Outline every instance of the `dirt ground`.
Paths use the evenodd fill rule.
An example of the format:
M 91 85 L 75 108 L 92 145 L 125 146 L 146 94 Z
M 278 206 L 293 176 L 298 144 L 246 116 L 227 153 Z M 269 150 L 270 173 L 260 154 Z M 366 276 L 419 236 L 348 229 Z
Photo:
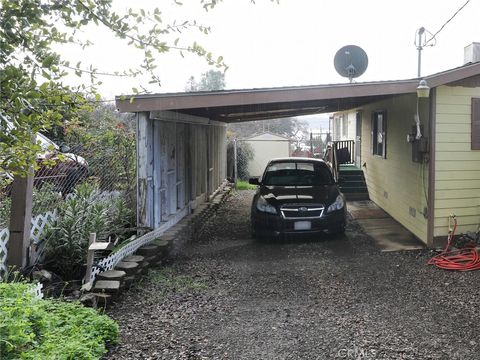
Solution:
M 122 336 L 120 344 L 112 348 L 106 359 L 450 359 L 480 359 L 480 272 L 463 273 L 442 271 L 425 265 L 432 252 L 425 250 L 389 253 L 380 252 L 354 221 L 350 221 L 345 236 L 310 239 L 294 239 L 277 243 L 256 243 L 249 237 L 249 215 L 252 192 L 244 191 L 232 195 L 210 222 L 201 240 L 187 245 L 183 252 L 165 269 L 155 270 L 107 312 L 120 323 Z

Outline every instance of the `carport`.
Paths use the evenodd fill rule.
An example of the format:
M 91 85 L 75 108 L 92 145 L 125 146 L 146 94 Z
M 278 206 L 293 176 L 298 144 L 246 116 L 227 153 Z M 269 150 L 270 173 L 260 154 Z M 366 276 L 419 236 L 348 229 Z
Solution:
M 136 114 L 137 130 L 137 169 L 138 193 L 137 210 L 138 226 L 153 228 L 173 225 L 202 203 L 207 202 L 226 178 L 226 123 L 241 122 L 334 112 L 357 108 L 400 94 L 415 93 L 418 83 L 417 79 L 411 80 L 345 84 L 204 92 L 155 94 L 121 97 L 117 97 L 116 104 L 120 112 L 131 112 Z

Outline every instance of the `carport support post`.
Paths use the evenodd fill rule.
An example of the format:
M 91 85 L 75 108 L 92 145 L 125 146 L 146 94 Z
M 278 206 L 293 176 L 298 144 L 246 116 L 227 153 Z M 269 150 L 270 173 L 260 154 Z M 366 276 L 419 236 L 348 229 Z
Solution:
M 8 244 L 7 261 L 7 266 L 13 266 L 17 268 L 25 268 L 28 264 L 28 250 L 30 241 L 31 221 L 32 215 L 33 171 L 26 177 L 20 177 L 16 176 L 13 181 L 11 197 L 11 209 L 9 229 L 10 232 Z
M 236 190 L 237 188 L 237 183 L 238 179 L 237 170 L 238 169 L 237 164 L 237 140 L 238 139 L 234 138 L 234 186 Z

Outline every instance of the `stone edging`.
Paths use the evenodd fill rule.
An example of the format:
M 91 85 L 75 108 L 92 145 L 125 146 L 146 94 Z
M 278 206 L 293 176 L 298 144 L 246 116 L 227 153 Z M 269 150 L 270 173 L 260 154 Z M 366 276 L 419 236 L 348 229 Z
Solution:
M 95 307 L 100 306 L 104 307 L 114 300 L 138 278 L 147 272 L 149 268 L 162 266 L 173 255 L 179 252 L 182 246 L 187 242 L 191 240 L 196 240 L 202 233 L 205 224 L 211 216 L 215 214 L 220 205 L 226 200 L 232 189 L 231 185 L 227 185 L 222 188 L 210 202 L 204 203 L 197 207 L 194 212 L 185 217 L 157 238 L 148 244 L 141 247 L 132 255 L 125 258 L 115 266 L 113 270 L 102 272 L 96 276 L 96 280 L 91 292 L 85 294 L 81 297 L 80 301 L 86 305 Z

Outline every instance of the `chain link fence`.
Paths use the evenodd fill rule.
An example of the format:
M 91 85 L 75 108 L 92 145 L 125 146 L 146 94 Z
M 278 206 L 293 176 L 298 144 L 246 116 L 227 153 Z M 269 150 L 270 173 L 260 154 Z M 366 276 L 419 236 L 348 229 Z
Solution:
M 134 131 L 124 126 L 119 126 L 113 129 L 96 133 L 82 129 L 73 129 L 63 141 L 65 145 L 60 147 L 41 134 L 37 134 L 37 139 L 46 151 L 38 157 L 38 168 L 35 172 L 32 199 L 32 220 L 30 264 L 41 264 L 66 280 L 73 279 L 80 279 L 83 270 L 88 244 L 89 232 L 96 232 L 98 240 L 107 240 L 120 243 L 135 233 L 136 219 L 136 148 Z M 0 188 L 0 270 L 5 269 L 11 202 L 11 185 Z

